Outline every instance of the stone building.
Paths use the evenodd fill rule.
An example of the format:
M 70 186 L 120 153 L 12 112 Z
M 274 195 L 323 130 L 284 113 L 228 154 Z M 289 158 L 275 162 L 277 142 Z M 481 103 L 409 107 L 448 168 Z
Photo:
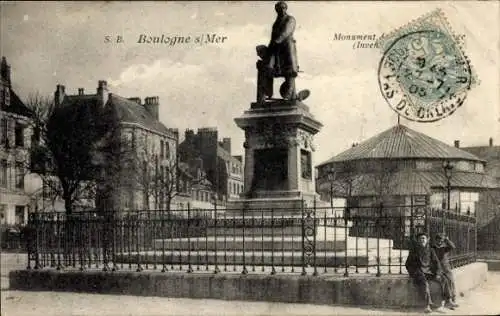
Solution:
M 493 144 L 493 138 L 490 138 L 487 146 L 482 146 L 460 147 L 459 139 L 455 141 L 455 146 L 473 154 L 486 161 L 485 173 L 496 179 L 499 187 L 486 190 L 479 196 L 478 207 L 482 211 L 478 215 L 478 248 L 481 250 L 500 250 L 500 240 L 498 237 L 500 233 L 500 146 Z
M 213 208 L 213 197 L 212 183 L 207 178 L 205 172 L 202 167 L 201 159 L 190 165 L 184 162 L 179 162 L 179 191 L 176 197 L 178 208 L 185 210 L 188 206 L 192 209 L 208 209 Z
M 106 81 L 100 80 L 95 93 L 86 94 L 83 88 L 79 88 L 77 94 L 68 95 L 63 85 L 58 85 L 55 94 L 55 106 L 61 108 L 86 106 L 102 110 L 102 119 L 109 119 L 113 124 L 115 130 L 108 131 L 111 136 L 107 141 L 115 142 L 120 146 L 112 165 L 106 164 L 106 153 L 97 151 L 95 158 L 96 164 L 104 166 L 102 177 L 97 180 L 96 206 L 102 209 L 126 210 L 139 209 L 163 209 L 169 207 L 175 208 L 175 202 L 171 198 L 177 188 L 177 154 L 178 134 L 177 130 L 167 128 L 159 120 L 159 96 L 145 97 L 144 104 L 139 97 L 125 98 L 109 92 Z
M 241 156 L 231 156 L 231 138 L 223 138 L 222 143 L 218 139 L 218 132 L 216 128 L 198 128 L 196 135 L 193 130 L 185 130 L 185 140 L 179 146 L 179 156 L 180 160 L 190 165 L 202 163 L 202 169 L 206 174 L 207 179 L 212 185 L 216 194 L 218 203 L 223 203 L 229 199 L 234 198 L 238 198 L 243 191 L 243 164 Z
M 368 207 L 382 202 L 386 205 L 409 205 L 413 203 L 425 203 L 436 209 L 449 208 L 464 213 L 470 212 L 472 214 L 482 211 L 478 206 L 481 194 L 498 187 L 498 183 L 495 178 L 485 172 L 486 161 L 467 151 L 446 144 L 402 125 L 397 125 L 364 141 L 318 165 L 318 190 L 324 200 L 328 200 L 332 197 L 346 197 L 351 207 Z M 449 187 L 444 167 L 449 162 Z
M 0 68 L 1 79 L 0 80 L 0 223 L 10 225 L 21 225 L 27 223 L 28 210 L 37 191 L 41 188 L 41 183 L 29 173 L 29 149 L 31 145 L 33 133 L 32 125 L 30 124 L 31 112 L 12 89 L 11 78 L 11 71 L 5 57 L 2 57 Z

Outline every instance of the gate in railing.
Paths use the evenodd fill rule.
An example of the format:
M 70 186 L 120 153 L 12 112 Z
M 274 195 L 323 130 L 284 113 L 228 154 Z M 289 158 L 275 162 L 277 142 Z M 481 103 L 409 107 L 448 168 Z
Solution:
M 100 214 L 93 212 L 83 212 L 72 215 L 60 213 L 30 213 L 27 231 L 28 268 L 85 269 L 101 269 L 106 271 L 129 270 L 139 271 L 154 269 L 161 271 L 183 270 L 188 272 L 205 271 L 215 272 L 268 273 L 296 273 L 317 275 L 323 273 L 341 273 L 346 276 L 358 273 L 373 273 L 379 276 L 383 274 L 406 273 L 404 265 L 412 237 L 419 232 L 427 232 L 432 237 L 439 232 L 445 232 L 457 247 L 450 257 L 454 267 L 475 261 L 476 255 L 476 218 L 468 214 L 458 214 L 452 211 L 434 210 L 424 206 L 391 206 L 379 205 L 375 207 L 357 208 L 336 208 L 302 207 L 298 209 L 262 209 L 248 210 L 244 213 L 233 210 L 189 209 L 185 210 L 146 210 L 105 212 Z

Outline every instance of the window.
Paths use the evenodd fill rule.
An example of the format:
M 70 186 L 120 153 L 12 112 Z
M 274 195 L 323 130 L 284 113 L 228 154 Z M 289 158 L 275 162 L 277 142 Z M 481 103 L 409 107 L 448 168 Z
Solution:
M 32 141 L 32 145 L 37 144 L 40 142 L 41 134 L 40 127 L 35 127 L 33 130 Z
M 16 123 L 15 128 L 15 146 L 19 147 L 23 147 L 24 145 L 24 126 L 19 123 Z
M 1 160 L 0 163 L 0 187 L 7 187 L 7 161 L 5 160 Z
M 484 172 L 484 165 L 481 163 L 476 163 L 475 166 L 475 170 L 476 172 L 480 172 L 480 173 Z
M 458 170 L 465 171 L 474 171 L 474 167 L 475 167 L 473 163 L 466 161 L 460 161 L 455 164 L 455 168 Z
M 7 213 L 7 205 L 3 204 L 0 204 L 0 224 L 6 224 L 7 218 L 6 219 Z
M 0 121 L 0 144 L 4 144 L 8 145 L 8 131 L 7 118 L 2 118 Z
M 24 169 L 22 163 L 16 163 L 16 172 L 15 187 L 19 189 L 23 189 L 24 187 Z
M 170 144 L 167 142 L 165 142 L 165 157 L 166 159 L 170 159 Z
M 433 164 L 432 162 L 424 161 L 417 161 L 416 164 L 416 169 L 421 170 L 431 170 L 433 168 Z
M 164 141 L 162 140 L 160 140 L 160 158 L 163 159 L 164 157 Z
M 15 224 L 17 225 L 21 225 L 25 224 L 25 206 L 17 206 L 16 204 L 15 211 Z
M 474 214 L 475 212 L 475 205 L 479 198 L 478 193 L 476 192 L 460 192 L 460 211 L 461 213 L 465 213 L 470 212 L 470 214 Z

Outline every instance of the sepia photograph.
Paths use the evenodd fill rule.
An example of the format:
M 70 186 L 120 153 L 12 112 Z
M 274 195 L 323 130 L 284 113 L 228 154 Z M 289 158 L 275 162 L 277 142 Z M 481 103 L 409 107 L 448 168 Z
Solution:
M 500 315 L 500 85 L 500 3 L 496 1 L 0 1 L 0 226 L 1 316 L 160 315 Z

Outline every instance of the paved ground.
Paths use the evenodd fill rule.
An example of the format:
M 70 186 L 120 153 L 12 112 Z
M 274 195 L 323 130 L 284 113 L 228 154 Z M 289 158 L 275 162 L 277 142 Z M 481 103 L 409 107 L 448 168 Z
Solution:
M 12 269 L 25 269 L 26 255 L 1 254 L 1 260 L 2 291 L 1 298 L 2 316 L 54 315 L 146 315 L 150 316 L 163 315 L 419 315 L 420 310 L 387 310 L 375 308 L 368 308 L 336 306 L 324 306 L 301 304 L 210 300 L 180 299 L 92 294 L 59 292 L 8 291 L 8 271 Z M 459 300 L 461 306 L 455 311 L 446 310 L 447 315 L 500 315 L 500 272 L 489 272 L 488 281 L 474 291 Z M 442 314 L 437 311 L 432 314 Z

